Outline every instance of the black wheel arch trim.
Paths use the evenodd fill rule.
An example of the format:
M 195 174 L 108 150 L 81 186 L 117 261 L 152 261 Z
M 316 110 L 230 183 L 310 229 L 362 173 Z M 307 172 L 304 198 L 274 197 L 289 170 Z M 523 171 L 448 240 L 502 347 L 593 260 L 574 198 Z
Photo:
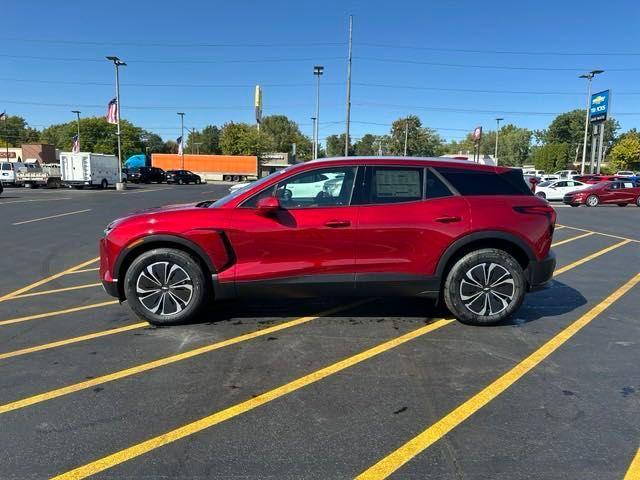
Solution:
M 530 246 L 522 239 L 512 234 L 501 231 L 481 231 L 468 234 L 456 240 L 448 247 L 440 258 L 436 270 L 436 277 L 443 278 L 445 268 L 453 256 L 461 249 L 473 242 L 480 240 L 486 240 L 497 239 L 507 241 L 519 247 L 527 256 L 530 261 L 535 261 L 536 257 Z

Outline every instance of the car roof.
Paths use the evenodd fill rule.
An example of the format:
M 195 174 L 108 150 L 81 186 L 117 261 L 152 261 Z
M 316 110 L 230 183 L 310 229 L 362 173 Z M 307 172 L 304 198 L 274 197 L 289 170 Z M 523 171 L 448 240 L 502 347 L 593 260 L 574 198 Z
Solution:
M 341 157 L 323 158 L 301 163 L 300 165 L 311 165 L 315 166 L 322 165 L 360 165 L 365 163 L 373 165 L 391 165 L 432 166 L 450 166 L 496 172 L 504 172 L 512 170 L 511 168 L 479 164 L 466 160 L 443 158 L 445 157 L 407 157 L 385 156 L 350 156 L 348 157 Z

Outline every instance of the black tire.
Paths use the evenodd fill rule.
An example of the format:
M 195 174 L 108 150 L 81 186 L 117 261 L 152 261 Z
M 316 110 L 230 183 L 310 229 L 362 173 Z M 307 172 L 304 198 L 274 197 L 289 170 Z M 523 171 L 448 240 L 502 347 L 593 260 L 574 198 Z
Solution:
M 537 192 L 535 195 L 541 198 L 546 199 L 546 194 L 543 192 Z
M 179 178 L 177 182 L 179 185 L 183 185 L 184 183 L 183 179 L 181 178 L 180 179 Z
M 526 282 L 522 267 L 511 255 L 502 250 L 489 248 L 485 248 L 468 253 L 458 260 L 448 272 L 443 290 L 443 295 L 446 306 L 457 319 L 463 323 L 474 325 L 488 325 L 498 323 L 509 317 L 521 306 L 526 290 Z M 496 284 L 494 288 L 486 290 L 492 283 Z M 475 284 L 469 281 L 474 279 L 480 280 Z M 488 283 L 485 279 L 487 272 L 489 274 Z
M 621 203 L 617 204 L 619 207 L 626 207 L 627 205 L 627 203 Z
M 635 204 L 636 202 L 636 206 L 640 207 L 640 195 L 639 197 L 637 197 Z
M 128 302 L 133 311 L 140 317 L 155 325 L 172 325 L 186 322 L 194 318 L 206 302 L 209 293 L 204 271 L 195 259 L 183 251 L 169 248 L 157 248 L 143 253 L 134 260 L 127 270 L 124 279 L 124 291 Z M 179 285 L 172 289 L 167 286 L 173 281 Z M 147 293 L 154 291 L 158 293 Z
M 195 185 L 199 185 L 201 184 L 201 180 L 202 179 L 198 178 L 195 183 L 197 184 Z
M 236 175 L 235 174 L 232 178 L 234 182 L 239 182 L 240 180 L 240 176 Z
M 100 184 L 100 189 L 102 189 L 103 190 L 108 188 L 108 183 L 106 179 L 103 179 Z
M 584 204 L 588 207 L 594 207 L 598 206 L 599 202 L 599 199 L 597 195 L 589 195 L 586 200 Z

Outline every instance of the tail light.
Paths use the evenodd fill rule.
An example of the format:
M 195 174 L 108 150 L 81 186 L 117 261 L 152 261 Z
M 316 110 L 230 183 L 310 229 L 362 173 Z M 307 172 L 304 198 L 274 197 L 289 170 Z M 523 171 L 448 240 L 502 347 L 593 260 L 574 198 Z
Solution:
M 543 215 L 547 217 L 550 222 L 552 232 L 553 231 L 557 217 L 556 211 L 552 207 L 548 205 L 533 205 L 531 206 L 514 206 L 513 209 L 515 211 L 522 214 L 539 215 Z

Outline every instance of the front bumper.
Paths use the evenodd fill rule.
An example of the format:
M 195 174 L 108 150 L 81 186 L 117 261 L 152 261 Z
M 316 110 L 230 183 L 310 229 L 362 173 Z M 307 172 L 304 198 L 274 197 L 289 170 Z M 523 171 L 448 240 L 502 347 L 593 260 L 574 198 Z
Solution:
M 549 251 L 547 257 L 542 260 L 536 260 L 530 261 L 529 265 L 526 270 L 525 273 L 529 286 L 529 290 L 535 290 L 544 287 L 551 279 L 556 266 L 556 257 L 554 251 Z
M 102 285 L 106 293 L 111 296 L 120 299 L 120 294 L 119 296 L 117 281 L 112 281 L 102 280 Z

